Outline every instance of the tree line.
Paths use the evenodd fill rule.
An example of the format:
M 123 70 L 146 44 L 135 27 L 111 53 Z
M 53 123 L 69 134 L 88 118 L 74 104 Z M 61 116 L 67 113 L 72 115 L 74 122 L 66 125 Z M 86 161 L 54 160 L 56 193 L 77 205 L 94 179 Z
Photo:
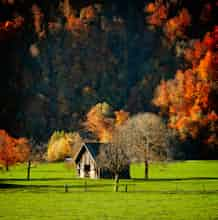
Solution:
M 217 158 L 217 73 L 216 69 L 217 61 L 217 26 L 215 20 L 216 1 L 209 1 L 201 2 L 195 7 L 186 0 L 150 1 L 144 6 L 135 4 L 131 1 L 108 4 L 104 3 L 92 3 L 77 7 L 70 0 L 48 2 L 26 1 L 1 1 L 0 34 L 1 59 L 1 66 L 5 73 L 2 77 L 0 99 L 1 109 L 0 116 L 3 127 L 16 137 L 23 136 L 41 142 L 46 142 L 55 130 L 78 131 L 82 137 L 88 135 L 86 130 L 95 133 L 91 137 L 101 141 L 111 140 L 113 131 L 127 119 L 140 112 L 148 112 L 159 113 L 168 126 L 175 130 L 180 140 L 178 146 L 175 151 L 178 158 Z M 98 103 L 108 102 L 110 107 L 116 110 L 105 110 L 98 114 L 98 108 L 107 108 L 107 106 L 97 107 Z

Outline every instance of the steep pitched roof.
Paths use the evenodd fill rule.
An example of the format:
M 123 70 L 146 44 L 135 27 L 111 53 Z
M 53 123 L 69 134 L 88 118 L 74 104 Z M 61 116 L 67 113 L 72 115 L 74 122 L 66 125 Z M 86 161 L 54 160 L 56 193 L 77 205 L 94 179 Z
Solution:
M 94 160 L 96 158 L 98 154 L 100 149 L 101 143 L 85 143 L 86 146 L 91 154 Z
M 96 158 L 99 152 L 101 146 L 106 145 L 98 142 L 89 142 L 87 143 L 83 143 L 80 148 L 76 154 L 74 158 L 75 163 L 81 155 L 83 151 L 84 148 L 89 152 L 94 160 L 96 160 Z

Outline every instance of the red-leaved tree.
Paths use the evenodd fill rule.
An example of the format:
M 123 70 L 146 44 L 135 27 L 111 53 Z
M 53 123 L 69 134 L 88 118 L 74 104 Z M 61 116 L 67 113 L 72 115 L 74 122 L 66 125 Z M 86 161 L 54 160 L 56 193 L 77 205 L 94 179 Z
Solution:
M 23 162 L 27 160 L 30 150 L 30 146 L 27 139 L 25 138 L 19 138 L 17 139 L 12 137 L 4 130 L 0 130 L 0 164 L 4 166 L 7 172 L 9 170 L 9 166 L 13 165 L 19 162 Z
M 168 114 L 169 118 L 169 126 L 178 130 L 183 139 L 190 135 L 193 138 L 197 137 L 203 129 L 206 141 L 208 144 L 217 146 L 218 142 L 217 131 L 218 113 L 217 115 L 216 103 L 214 100 L 214 94 L 217 94 L 217 85 L 218 73 L 216 68 L 217 66 L 217 54 L 216 49 L 218 41 L 218 27 L 216 26 L 213 32 L 207 33 L 202 41 L 199 40 L 194 42 L 190 47 L 184 50 L 184 57 L 190 67 L 184 70 L 179 70 L 177 71 L 174 79 L 161 82 L 156 91 L 155 97 L 153 101 L 155 105 L 161 107 L 162 111 Z

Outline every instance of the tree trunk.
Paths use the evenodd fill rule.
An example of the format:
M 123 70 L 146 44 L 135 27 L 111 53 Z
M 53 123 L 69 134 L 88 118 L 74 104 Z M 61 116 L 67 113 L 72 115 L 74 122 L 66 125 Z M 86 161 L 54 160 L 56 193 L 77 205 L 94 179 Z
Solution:
M 145 180 L 148 180 L 149 176 L 149 142 L 147 139 L 147 142 L 145 150 Z
M 9 171 L 9 167 L 8 163 L 6 163 L 5 168 L 7 172 Z
M 149 163 L 147 158 L 145 161 L 145 179 L 148 180 L 149 176 Z
M 115 181 L 114 188 L 114 192 L 118 192 L 119 178 L 119 174 L 115 174 Z
M 31 160 L 28 160 L 27 169 L 27 180 L 30 180 L 30 176 L 31 164 Z

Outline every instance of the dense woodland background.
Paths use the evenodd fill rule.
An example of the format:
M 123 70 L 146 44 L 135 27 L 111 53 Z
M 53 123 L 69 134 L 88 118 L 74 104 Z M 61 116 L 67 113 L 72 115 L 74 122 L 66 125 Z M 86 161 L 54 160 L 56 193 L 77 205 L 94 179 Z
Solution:
M 154 1 L 102 1 L 91 1 L 45 0 L 41 1 L 31 0 L 0 0 L 0 7 L 0 127 L 16 137 L 23 136 L 45 142 L 55 130 L 78 131 L 84 136 L 85 131 L 84 122 L 90 109 L 98 103 L 106 102 L 112 107 L 114 111 L 122 109 L 131 115 L 141 112 L 154 112 L 162 115 L 166 122 L 171 116 L 169 112 L 162 108 L 164 104 L 158 100 L 154 101 L 156 90 L 162 81 L 174 78 L 178 69 L 185 70 L 194 66 L 186 61 L 183 55 L 185 50 L 190 47 L 196 39 L 203 40 L 207 32 L 214 32 L 215 42 L 206 48 L 212 53 L 216 61 L 212 70 L 215 74 L 209 80 L 213 81 L 208 94 L 209 104 L 202 106 L 202 115 L 207 115 L 212 122 L 204 126 L 197 120 L 192 130 L 188 129 L 191 134 L 182 138 L 180 148 L 185 152 L 188 158 L 217 158 L 218 154 L 217 141 L 217 64 L 217 30 L 216 25 L 217 1 L 201 0 L 197 1 L 179 0 L 157 1 L 148 8 L 149 3 Z M 191 19 L 187 16 L 183 26 L 178 35 L 174 33 L 173 37 L 163 27 L 165 22 L 176 17 L 183 9 L 187 10 Z M 164 5 L 167 9 L 167 13 L 163 10 L 155 19 L 150 17 L 157 12 L 154 7 L 160 7 Z M 204 58 L 205 52 L 198 60 L 197 62 Z

